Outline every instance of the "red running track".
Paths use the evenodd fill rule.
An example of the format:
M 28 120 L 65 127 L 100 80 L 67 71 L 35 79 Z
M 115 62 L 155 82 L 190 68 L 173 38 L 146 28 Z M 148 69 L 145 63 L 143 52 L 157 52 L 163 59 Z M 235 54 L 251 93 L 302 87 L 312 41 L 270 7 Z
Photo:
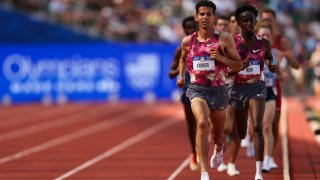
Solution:
M 186 124 L 184 120 L 181 104 L 161 102 L 152 105 L 140 103 L 127 103 L 123 102 L 111 104 L 104 103 L 86 104 L 69 104 L 61 106 L 21 105 L 0 108 L 0 179 L 111 179 L 126 179 L 130 180 L 153 179 L 192 179 L 200 179 L 200 171 L 194 172 L 190 171 L 187 163 L 183 163 L 191 153 L 187 136 Z M 224 172 L 213 170 L 209 173 L 213 179 L 254 179 L 255 163 L 254 159 L 246 157 L 245 150 L 241 149 L 240 155 L 237 166 L 241 174 L 235 177 L 230 177 Z M 264 179 L 284 179 L 281 139 L 276 152 L 276 160 L 280 168 L 264 175 Z M 227 151 L 225 158 L 229 157 Z

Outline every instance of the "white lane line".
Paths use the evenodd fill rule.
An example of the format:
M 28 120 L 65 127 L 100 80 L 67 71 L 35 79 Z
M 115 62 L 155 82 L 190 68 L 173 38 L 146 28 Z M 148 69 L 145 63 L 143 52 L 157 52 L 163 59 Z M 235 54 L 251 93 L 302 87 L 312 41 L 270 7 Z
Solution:
M 168 180 L 174 180 L 178 175 L 179 174 L 180 174 L 185 167 L 187 167 L 191 159 L 192 155 L 190 154 L 180 165 L 167 179 Z
M 102 107 L 100 108 L 95 108 L 81 112 L 74 114 L 69 115 L 58 118 L 53 119 L 47 122 L 45 122 L 34 125 L 24 128 L 9 132 L 1 134 L 0 135 L 0 142 L 7 140 L 8 140 L 21 137 L 32 134 L 37 133 L 51 129 L 68 125 L 79 122 L 84 121 L 90 120 L 92 118 L 99 117 L 100 113 L 104 113 L 107 111 L 105 110 L 100 110 L 104 108 Z M 125 107 L 119 106 L 121 107 L 113 108 L 109 108 L 108 112 L 113 112 L 122 110 Z M 86 118 L 84 118 L 84 113 L 85 115 Z M 116 110 L 111 110 L 111 109 L 115 109 Z M 104 109 L 106 109 L 105 106 Z
M 283 172 L 284 180 L 290 180 L 289 164 L 288 143 L 288 137 L 287 116 L 287 101 L 284 97 L 282 100 L 282 104 L 281 121 L 281 130 L 282 144 L 282 148 L 283 166 Z
M 83 106 L 76 109 L 73 106 L 70 111 L 69 109 L 67 112 L 58 112 L 63 109 L 56 109 L 52 108 L 48 109 L 42 109 L 44 110 L 39 109 L 37 113 L 28 113 L 28 115 L 22 114 L 24 115 L 16 115 L 16 116 L 12 118 L 8 118 L 2 122 L 0 124 L 0 128 L 4 128 L 10 126 L 18 125 L 24 123 L 31 123 L 37 121 L 41 122 L 42 121 L 46 121 L 63 116 L 71 115 L 73 114 L 80 113 L 89 109 L 89 107 L 87 106 Z M 26 118 L 27 116 L 27 120 Z
M 149 110 L 145 108 L 147 107 L 142 107 L 137 110 L 128 112 L 112 118 L 110 120 L 95 124 L 90 126 L 86 128 L 81 129 L 72 133 L 59 137 L 38 145 L 19 152 L 2 158 L 0 160 L 0 164 L 2 164 L 15 160 L 19 159 L 25 156 L 33 154 L 55 146 L 59 145 L 90 135 L 110 128 L 136 119 L 141 118 L 153 112 Z
M 169 127 L 177 123 L 182 120 L 182 113 L 179 113 L 173 117 L 168 118 L 143 131 L 136 135 L 130 138 L 118 145 L 93 158 L 89 160 L 77 167 L 58 177 L 54 179 L 56 180 L 62 180 L 71 176 L 99 162 L 127 148 L 132 145 L 137 143 L 155 134 L 160 131 Z

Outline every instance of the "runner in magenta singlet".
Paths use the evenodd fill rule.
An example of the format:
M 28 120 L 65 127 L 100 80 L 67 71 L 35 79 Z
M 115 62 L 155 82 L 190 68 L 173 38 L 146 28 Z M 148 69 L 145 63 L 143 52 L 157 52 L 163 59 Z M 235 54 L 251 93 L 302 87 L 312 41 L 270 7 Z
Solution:
M 242 71 L 236 73 L 234 82 L 231 86 L 229 94 L 232 111 L 232 116 L 235 120 L 238 132 L 241 139 L 245 138 L 247 131 L 247 127 L 248 109 L 250 114 L 253 131 L 253 137 L 255 153 L 256 167 L 255 180 L 262 180 L 262 167 L 264 144 L 262 129 L 262 123 L 265 105 L 265 100 L 267 93 L 265 81 L 261 81 L 261 76 L 265 63 L 271 72 L 275 72 L 276 66 L 272 62 L 271 46 L 268 41 L 259 37 L 255 33 L 254 28 L 256 24 L 256 18 L 258 14 L 256 7 L 247 4 L 240 7 L 235 12 L 237 21 L 241 29 L 241 34 L 237 35 L 235 38 L 237 50 L 245 67 Z
M 217 49 L 222 56 L 224 56 L 219 43 L 219 38 L 220 32 L 216 31 L 215 32 L 212 37 L 205 42 L 200 42 L 197 40 L 198 32 L 193 33 L 190 38 L 190 47 L 188 56 L 186 61 L 187 63 L 187 67 L 191 77 L 190 82 L 193 84 L 201 85 L 211 87 L 225 86 L 226 78 L 228 71 L 228 67 L 224 64 L 218 61 L 213 60 L 210 55 L 210 51 L 212 48 Z
M 196 149 L 199 157 L 201 173 L 201 180 L 209 180 L 208 165 L 207 158 L 208 160 L 209 144 L 213 143 L 214 147 L 214 152 L 210 160 L 210 167 L 218 167 L 221 163 L 223 159 L 223 145 L 224 137 L 223 132 L 226 116 L 226 108 L 228 104 L 228 92 L 225 84 L 225 80 L 227 73 L 227 67 L 229 67 L 234 71 L 240 71 L 243 67 L 236 49 L 235 44 L 230 34 L 225 32 L 217 32 L 214 28 L 216 6 L 212 1 L 202 0 L 197 3 L 195 7 L 196 11 L 195 19 L 198 24 L 199 30 L 194 34 L 184 37 L 181 44 L 182 50 L 179 65 L 180 70 L 177 82 L 178 87 L 182 88 L 185 83 L 185 79 L 186 65 L 190 74 L 190 85 L 187 91 L 187 96 L 191 102 L 191 107 L 197 122 L 196 143 Z M 209 131 L 212 138 L 208 142 Z

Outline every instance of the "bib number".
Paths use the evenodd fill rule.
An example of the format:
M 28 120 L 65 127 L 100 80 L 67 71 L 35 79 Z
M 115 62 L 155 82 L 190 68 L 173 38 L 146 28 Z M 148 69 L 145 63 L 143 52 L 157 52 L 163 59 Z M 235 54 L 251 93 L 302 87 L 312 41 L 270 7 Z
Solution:
M 196 71 L 210 71 L 215 70 L 215 61 L 213 60 L 209 57 L 209 58 L 202 57 L 198 59 L 194 59 L 193 62 L 193 69 Z
M 251 65 L 249 66 L 243 70 L 238 73 L 240 75 L 255 75 L 260 74 L 260 65 Z

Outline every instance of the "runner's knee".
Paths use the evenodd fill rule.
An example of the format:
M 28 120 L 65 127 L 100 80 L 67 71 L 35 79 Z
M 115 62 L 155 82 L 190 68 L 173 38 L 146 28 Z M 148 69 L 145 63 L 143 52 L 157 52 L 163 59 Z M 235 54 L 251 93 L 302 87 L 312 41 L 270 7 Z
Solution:
M 258 133 L 262 131 L 262 129 L 261 124 L 255 124 L 254 123 L 253 128 L 254 133 Z
M 200 131 L 204 132 L 208 131 L 209 128 L 208 123 L 208 122 L 203 119 L 204 120 L 199 120 L 197 127 L 199 128 L 196 128 Z

